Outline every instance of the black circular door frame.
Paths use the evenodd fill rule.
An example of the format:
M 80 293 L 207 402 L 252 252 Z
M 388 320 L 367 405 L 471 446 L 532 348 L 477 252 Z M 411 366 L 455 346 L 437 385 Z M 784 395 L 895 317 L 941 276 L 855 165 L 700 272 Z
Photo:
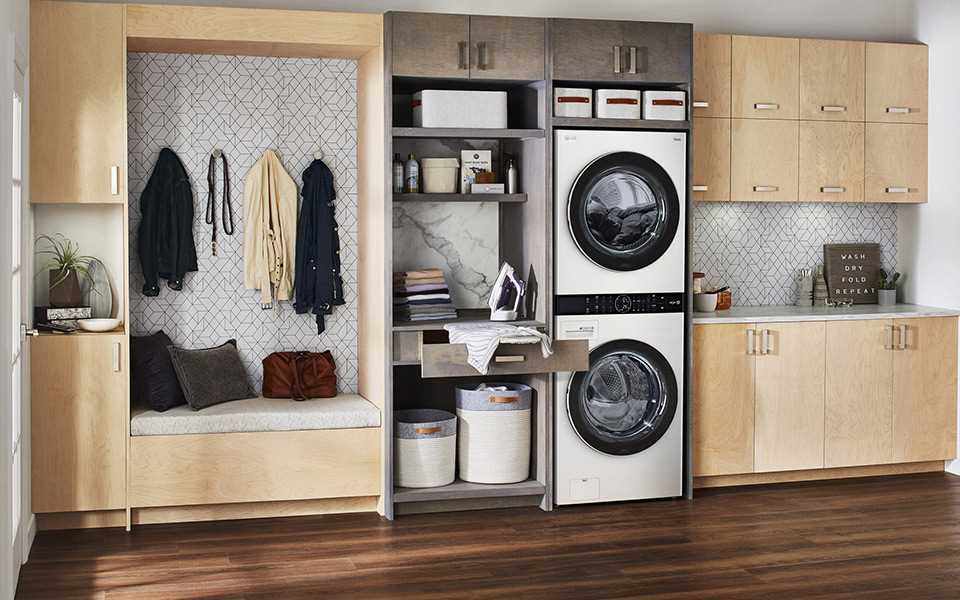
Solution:
M 597 450 L 606 454 L 620 456 L 636 454 L 645 450 L 653 445 L 663 437 L 673 422 L 679 403 L 677 380 L 674 371 L 669 362 L 657 349 L 650 345 L 636 340 L 616 340 L 600 345 L 589 353 L 590 370 L 576 372 L 568 385 L 566 401 L 569 420 L 576 433 L 584 443 Z M 584 396 L 587 375 L 602 358 L 615 354 L 627 354 L 636 356 L 647 362 L 658 371 L 661 376 L 662 391 L 665 405 L 658 421 L 652 429 L 638 431 L 632 435 L 613 442 L 601 436 L 589 423 L 582 400 Z
M 646 267 L 657 260 L 667 251 L 674 240 L 679 224 L 680 203 L 676 188 L 667 172 L 655 161 L 644 155 L 632 152 L 616 152 L 596 159 L 582 171 L 575 182 L 567 203 L 567 218 L 572 237 L 582 254 L 599 266 L 616 271 L 633 271 Z M 651 243 L 626 251 L 617 251 L 595 241 L 588 222 L 585 206 L 589 201 L 587 194 L 600 179 L 614 172 L 633 174 L 644 180 L 661 202 L 664 214 L 662 231 Z

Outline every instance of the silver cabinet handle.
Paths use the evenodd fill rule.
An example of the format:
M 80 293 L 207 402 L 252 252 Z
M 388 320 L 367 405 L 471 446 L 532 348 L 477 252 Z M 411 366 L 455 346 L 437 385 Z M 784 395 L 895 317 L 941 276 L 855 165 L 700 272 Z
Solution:
M 767 329 L 763 329 L 761 333 L 761 337 L 760 354 L 765 355 L 770 354 L 770 331 Z
M 695 108 L 709 108 L 710 106 L 709 102 L 707 101 L 693 101 L 692 105 L 694 109 Z
M 747 339 L 747 355 L 756 355 L 756 329 L 749 329 L 746 331 Z
M 844 193 L 846 190 L 846 188 L 842 186 L 825 186 L 820 188 L 821 193 Z
M 896 348 L 896 344 L 894 340 L 895 334 L 895 330 L 894 326 L 890 325 L 886 325 L 885 328 L 888 334 L 887 339 L 884 343 L 884 349 L 893 350 Z
M 628 74 L 637 74 L 637 48 L 632 45 L 629 49 L 629 59 Z
M 754 110 L 779 110 L 780 106 L 778 103 L 754 103 Z
M 621 73 L 621 46 L 613 46 L 613 61 L 614 65 L 613 67 L 614 73 Z
M 908 114 L 912 112 L 911 108 L 907 107 L 887 107 L 885 112 L 892 114 Z
M 481 70 L 487 70 L 488 66 L 488 59 L 487 46 L 486 42 L 480 42 L 477 44 L 478 56 L 478 68 Z
M 842 105 L 824 105 L 820 107 L 822 112 L 846 112 L 847 107 Z
M 113 353 L 112 357 L 113 361 L 113 372 L 120 372 L 121 368 L 121 343 L 117 342 L 113 344 Z
M 898 328 L 899 330 L 899 339 L 898 348 L 901 350 L 907 350 L 907 337 L 908 329 L 906 325 L 901 324 Z
M 111 181 L 110 185 L 111 189 L 111 195 L 119 195 L 119 166 L 115 165 L 110 167 L 110 173 Z
M 494 363 L 516 363 L 525 362 L 526 358 L 524 355 L 499 355 L 494 357 Z
M 705 185 L 693 185 L 692 187 L 692 191 L 695 192 L 705 192 L 709 190 L 709 186 Z
M 458 69 L 465 70 L 469 68 L 467 57 L 467 43 L 464 41 L 459 41 L 458 44 Z
M 752 188 L 754 192 L 774 192 L 779 191 L 779 186 L 763 185 L 756 185 Z
M 905 194 L 910 192 L 909 187 L 889 187 L 885 188 L 885 193 L 900 194 Z

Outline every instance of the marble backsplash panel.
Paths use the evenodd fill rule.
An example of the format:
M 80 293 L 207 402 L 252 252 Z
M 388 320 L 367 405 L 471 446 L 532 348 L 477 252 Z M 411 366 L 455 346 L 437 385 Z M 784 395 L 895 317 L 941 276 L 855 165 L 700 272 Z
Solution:
M 706 286 L 728 285 L 732 288 L 734 305 L 746 306 L 794 304 L 797 293 L 796 275 L 799 269 L 805 267 L 813 268 L 823 261 L 823 243 L 875 242 L 881 245 L 883 267 L 890 269 L 897 268 L 897 214 L 895 206 L 879 204 L 759 203 L 695 203 L 692 214 L 693 224 L 692 262 L 694 270 L 704 272 Z

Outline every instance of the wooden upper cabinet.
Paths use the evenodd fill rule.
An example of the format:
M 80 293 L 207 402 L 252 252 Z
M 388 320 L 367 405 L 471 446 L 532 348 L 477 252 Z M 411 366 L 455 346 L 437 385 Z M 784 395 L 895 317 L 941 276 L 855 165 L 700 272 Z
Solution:
M 503 17 L 498 16 L 469 16 L 470 46 L 470 78 L 476 79 L 519 80 L 541 80 L 545 78 L 545 20 L 537 18 Z
M 798 121 L 743 119 L 733 119 L 731 135 L 731 201 L 767 201 L 796 202 L 798 198 L 798 167 L 799 163 L 798 136 Z
M 799 178 L 799 199 L 804 202 L 831 201 L 859 202 L 864 200 L 864 123 L 801 121 L 799 127 Z
M 692 102 L 694 117 L 731 117 L 731 64 L 732 36 L 725 34 L 711 34 L 695 32 L 693 39 L 693 84 L 694 96 Z
M 470 42 L 469 17 L 465 15 L 453 15 L 430 13 L 413 13 L 397 12 L 391 14 L 392 24 L 392 58 L 393 74 L 397 76 L 450 78 L 468 78 L 470 74 Z
M 824 421 L 825 337 L 825 322 L 803 322 L 798 323 L 762 323 L 757 325 L 757 343 L 759 351 L 756 362 L 755 463 L 755 472 L 766 472 L 823 468 Z
M 928 176 L 928 140 L 927 125 L 913 124 L 867 123 L 865 130 L 865 198 L 866 202 L 921 203 L 927 201 Z
M 866 120 L 873 122 L 902 123 L 928 123 L 928 46 L 919 44 L 874 43 L 869 41 L 866 45 Z
M 893 352 L 893 461 L 898 462 L 909 462 L 952 459 L 956 457 L 957 441 L 957 361 L 958 328 L 956 317 L 904 319 L 894 321 L 898 351 Z
M 800 118 L 808 120 L 843 121 L 864 121 L 865 59 L 866 43 L 857 41 L 845 41 L 800 39 Z
M 120 4 L 76 3 L 42 0 L 31 4 L 30 65 L 30 170 L 34 175 L 31 180 L 30 201 L 34 203 L 126 203 L 126 84 L 124 20 L 124 6 Z
M 126 382 L 128 377 L 125 366 L 124 336 L 116 334 L 77 334 L 70 336 L 41 335 L 32 339 L 31 350 L 32 505 L 33 512 L 60 512 L 117 509 L 125 507 L 127 420 Z
M 746 36 L 732 36 L 732 116 L 740 118 L 775 119 L 797 119 L 799 115 L 799 39 Z
M 865 320 L 861 321 L 831 321 L 826 323 L 826 384 L 824 466 L 828 468 L 877 464 L 890 464 L 893 460 L 893 367 L 894 359 L 892 322 L 888 320 Z
M 680 84 L 691 81 L 692 75 L 691 53 L 693 32 L 690 24 L 623 21 L 621 25 L 622 65 L 622 80 L 630 82 L 675 83 Z
M 692 198 L 697 201 L 730 201 L 731 147 L 731 120 L 719 118 L 698 118 L 693 119 L 692 140 Z
M 559 80 L 610 82 L 621 81 L 624 66 L 622 48 L 623 44 L 620 22 L 611 20 L 567 19 L 550 19 L 553 62 L 553 78 Z
M 693 475 L 703 476 L 751 473 L 754 469 L 755 358 L 747 344 L 754 328 L 751 324 L 694 325 L 693 344 L 695 355 L 693 380 Z

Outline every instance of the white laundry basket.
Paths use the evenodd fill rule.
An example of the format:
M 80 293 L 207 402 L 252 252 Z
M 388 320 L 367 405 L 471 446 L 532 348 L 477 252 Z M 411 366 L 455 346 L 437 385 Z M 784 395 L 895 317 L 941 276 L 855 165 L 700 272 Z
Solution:
M 429 409 L 396 410 L 394 431 L 396 458 L 396 484 L 401 487 L 422 488 L 443 486 L 452 483 L 455 479 L 457 427 L 457 417 L 446 411 Z
M 514 483 L 526 480 L 529 476 L 530 463 L 532 388 L 526 385 L 510 383 L 500 383 L 456 388 L 457 415 L 459 419 L 458 450 L 459 475 L 462 480 L 474 483 L 495 484 Z

